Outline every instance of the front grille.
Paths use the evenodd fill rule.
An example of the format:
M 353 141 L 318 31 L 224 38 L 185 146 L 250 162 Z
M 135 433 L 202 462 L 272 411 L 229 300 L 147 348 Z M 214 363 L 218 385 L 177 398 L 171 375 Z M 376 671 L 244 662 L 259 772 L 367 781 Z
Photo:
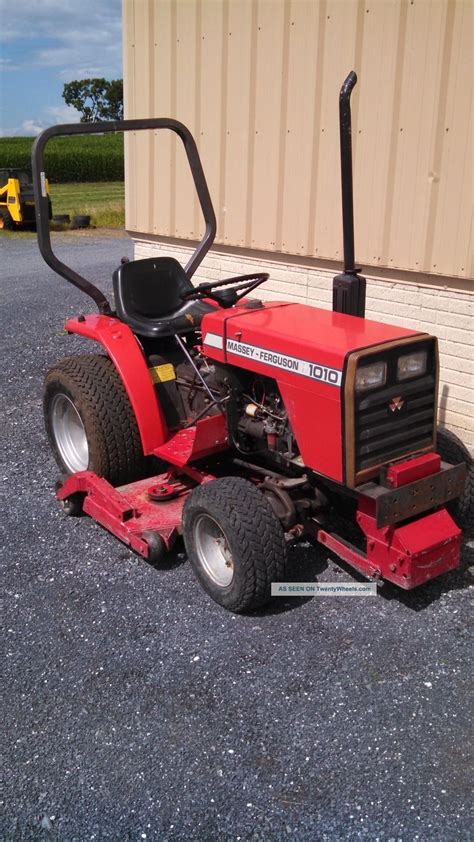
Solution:
M 433 373 L 406 383 L 400 383 L 356 398 L 355 407 L 355 463 L 356 473 L 375 466 L 383 464 L 429 446 L 433 441 L 435 417 L 435 403 L 436 381 Z M 399 397 L 404 401 L 401 409 L 390 410 L 390 404 L 395 397 Z

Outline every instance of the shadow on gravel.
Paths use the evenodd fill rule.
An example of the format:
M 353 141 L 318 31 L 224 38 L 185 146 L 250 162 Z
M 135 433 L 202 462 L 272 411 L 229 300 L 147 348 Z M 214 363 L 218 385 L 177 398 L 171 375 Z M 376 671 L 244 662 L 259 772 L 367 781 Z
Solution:
M 468 568 L 474 564 L 474 551 L 465 543 L 463 550 L 461 568 L 407 592 L 388 582 L 379 583 L 378 595 L 388 601 L 395 600 L 414 612 L 422 611 L 441 598 L 445 593 L 467 589 L 474 584 L 474 577 Z M 354 581 L 365 582 L 366 578 L 340 559 L 320 547 L 315 543 L 307 540 L 301 543 L 296 542 L 288 546 L 288 563 L 286 580 L 293 582 L 316 582 L 328 567 L 330 560 L 338 564 L 335 573 L 344 572 Z M 262 608 L 252 613 L 252 616 L 278 615 L 293 611 L 313 600 L 313 596 L 290 596 L 272 601 Z M 182 539 L 178 539 L 175 548 L 161 561 L 153 563 L 140 556 L 135 556 L 158 572 L 178 568 L 188 562 Z M 122 557 L 128 558 L 131 551 L 127 549 Z
M 416 612 L 421 611 L 440 599 L 444 594 L 456 591 L 463 590 L 472 586 L 474 582 L 472 574 L 463 565 L 459 569 L 443 575 L 432 581 L 411 591 L 403 591 L 388 583 L 381 589 L 381 596 L 389 600 L 396 599 L 405 606 L 411 610 Z
M 474 553 L 468 545 L 463 545 L 460 568 L 445 574 L 429 582 L 410 591 L 404 591 L 389 583 L 384 583 L 379 595 L 388 600 L 396 599 L 406 607 L 414 611 L 422 611 L 438 600 L 446 593 L 467 589 L 474 584 L 474 579 L 469 567 L 474 563 Z
M 417 612 L 425 609 L 438 600 L 446 593 L 462 590 L 474 585 L 474 577 L 469 569 L 474 563 L 474 550 L 466 544 L 463 548 L 460 568 L 409 591 L 405 591 L 395 585 L 388 582 L 379 583 L 378 592 L 379 596 L 388 601 L 396 600 L 410 610 Z M 291 568 L 291 581 L 313 581 L 328 567 L 328 560 L 318 552 L 318 547 L 310 546 L 306 551 L 306 556 L 301 564 Z M 363 582 L 368 580 L 339 558 L 330 554 L 330 558 L 337 564 L 338 569 L 345 572 L 355 581 Z M 261 613 L 278 613 L 296 608 L 304 602 L 310 601 L 312 597 L 305 598 L 292 597 L 290 602 L 280 608 L 270 609 Z
M 328 561 L 326 551 L 321 549 L 318 545 L 309 541 L 305 541 L 301 543 L 296 542 L 288 546 L 288 562 L 286 580 L 293 582 L 316 582 L 318 575 L 322 574 L 328 567 Z M 281 597 L 274 599 L 263 608 L 251 613 L 255 616 L 277 615 L 292 611 L 313 600 L 313 596 L 291 596 L 287 598 Z
M 416 612 L 424 610 L 440 599 L 443 594 L 454 591 L 463 590 L 471 586 L 474 582 L 472 575 L 465 569 L 460 569 L 444 574 L 428 583 L 417 587 L 412 590 L 406 591 L 389 582 L 384 581 L 378 583 L 378 595 L 385 600 L 390 601 L 395 600 L 409 609 Z M 359 574 L 341 560 L 337 558 L 337 564 L 355 580 L 362 582 L 367 580 Z
M 182 541 L 178 540 L 177 544 L 171 551 L 166 554 L 162 560 L 155 562 L 153 562 L 137 554 L 137 558 L 147 564 L 158 572 L 162 571 L 166 571 L 178 568 L 187 562 L 187 557 L 184 551 Z

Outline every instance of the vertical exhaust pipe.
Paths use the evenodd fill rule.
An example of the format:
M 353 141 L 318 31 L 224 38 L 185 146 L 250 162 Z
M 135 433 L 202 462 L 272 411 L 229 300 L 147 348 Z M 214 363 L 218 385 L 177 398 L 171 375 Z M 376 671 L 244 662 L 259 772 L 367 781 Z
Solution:
M 365 317 L 365 302 L 366 282 L 365 278 L 358 274 L 361 268 L 355 266 L 354 233 L 353 200 L 352 149 L 350 96 L 357 82 L 357 76 L 355 72 L 351 71 L 341 87 L 339 99 L 341 177 L 344 260 L 344 272 L 336 276 L 333 281 L 333 311 L 361 317 Z

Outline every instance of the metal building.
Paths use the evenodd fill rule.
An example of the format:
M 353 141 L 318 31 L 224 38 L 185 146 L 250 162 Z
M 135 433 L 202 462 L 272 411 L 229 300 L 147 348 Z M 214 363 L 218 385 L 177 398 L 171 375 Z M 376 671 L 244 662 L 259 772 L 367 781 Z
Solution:
M 187 124 L 197 139 L 218 221 L 217 243 L 199 271 L 199 279 L 224 277 L 260 267 L 272 276 L 265 288 L 265 297 L 294 299 L 329 308 L 332 276 L 339 270 L 342 248 L 338 130 L 338 90 L 349 69 L 356 69 L 360 81 L 353 94 L 353 125 L 356 255 L 368 279 L 367 317 L 433 332 L 440 338 L 442 376 L 440 390 L 440 422 L 454 429 L 472 450 L 474 446 L 472 187 L 472 4 L 465 0 L 124 0 L 125 108 L 127 117 L 171 116 Z M 140 133 L 127 139 L 126 172 L 126 222 L 138 257 L 164 251 L 184 260 L 201 232 L 201 221 L 180 143 L 160 133 Z

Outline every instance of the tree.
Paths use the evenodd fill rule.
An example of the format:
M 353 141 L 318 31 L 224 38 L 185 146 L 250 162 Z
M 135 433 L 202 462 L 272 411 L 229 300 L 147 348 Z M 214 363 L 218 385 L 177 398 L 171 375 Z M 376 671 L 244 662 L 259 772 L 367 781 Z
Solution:
M 121 120 L 123 116 L 123 80 L 119 79 L 108 81 L 103 78 L 75 80 L 65 84 L 62 95 L 67 105 L 71 106 L 81 113 L 81 122 L 88 122 L 104 120 Z

